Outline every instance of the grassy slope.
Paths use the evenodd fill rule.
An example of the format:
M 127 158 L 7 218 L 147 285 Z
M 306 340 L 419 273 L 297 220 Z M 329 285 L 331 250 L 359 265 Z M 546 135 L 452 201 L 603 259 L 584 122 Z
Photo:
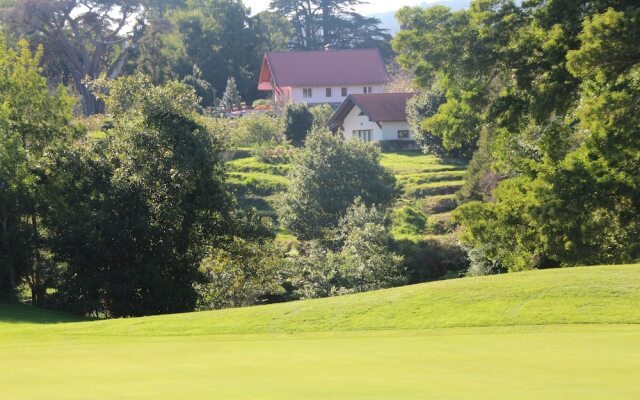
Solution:
M 543 271 L 445 281 L 343 297 L 231 310 L 122 320 L 51 324 L 69 320 L 65 315 L 45 313 L 23 307 L 0 306 L 0 383 L 3 398 L 13 399 L 233 399 L 529 399 L 631 399 L 640 397 L 637 374 L 640 369 L 640 325 L 640 307 L 640 266 L 616 266 Z
M 425 329 L 437 328 L 559 324 L 640 323 L 640 266 L 616 266 L 612 267 L 590 267 L 536 271 L 485 277 L 441 281 L 349 296 L 238 309 L 143 318 L 85 322 L 74 324 L 42 325 L 5 323 L 0 317 L 0 337 L 46 333 L 69 335 L 200 335 L 235 334 L 274 334 L 314 332 Z
M 403 192 L 396 208 L 408 206 L 433 216 L 433 223 L 448 219 L 449 212 L 456 206 L 452 195 L 464 184 L 463 177 L 466 165 L 458 160 L 441 158 L 413 152 L 414 153 L 386 153 L 382 155 L 382 164 L 394 173 Z M 291 166 L 287 164 L 272 165 L 260 162 L 254 157 L 246 157 L 230 161 L 229 181 L 238 194 L 242 205 L 255 208 L 263 215 L 276 218 L 275 203 L 282 192 L 286 190 L 287 180 L 286 175 Z M 401 223 L 396 219 L 393 233 L 399 238 L 417 240 L 424 238 L 426 234 L 440 234 L 448 230 L 447 223 L 437 231 L 427 231 L 420 233 L 404 231 Z

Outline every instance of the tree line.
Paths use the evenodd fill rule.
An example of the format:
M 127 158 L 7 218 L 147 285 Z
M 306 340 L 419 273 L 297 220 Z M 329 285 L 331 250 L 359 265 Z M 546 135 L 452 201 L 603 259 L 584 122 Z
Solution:
M 465 188 L 457 195 L 461 205 L 454 216 L 461 225 L 461 240 L 468 247 L 474 273 L 483 273 L 563 266 L 626 263 L 640 261 L 640 118 L 640 9 L 636 1 L 614 0 L 585 1 L 567 0 L 514 2 L 506 0 L 474 0 L 468 10 L 454 12 L 444 7 L 402 9 L 397 16 L 403 28 L 393 42 L 400 64 L 414 73 L 421 92 L 410 108 L 414 126 L 425 148 L 445 154 L 472 155 Z
M 301 139 L 294 160 L 292 183 L 281 211 L 284 224 L 303 240 L 296 252 L 289 254 L 274 241 L 275 230 L 271 221 L 240 207 L 227 182 L 227 160 L 233 152 L 227 133 L 230 121 L 202 116 L 194 88 L 177 80 L 156 86 L 150 77 L 140 74 L 114 79 L 103 78 L 88 83 L 89 89 L 104 103 L 109 117 L 78 119 L 73 117 L 74 100 L 63 85 L 51 88 L 41 68 L 42 47 L 34 54 L 24 39 L 15 46 L 0 45 L 0 301 L 16 301 L 28 293 L 31 304 L 99 317 L 117 317 L 169 313 L 334 295 L 397 285 L 406 281 L 399 256 L 392 252 L 387 207 L 394 197 L 394 178 L 379 165 L 379 152 L 370 145 L 347 141 L 318 129 Z M 101 139 L 93 138 L 87 128 L 97 122 Z
M 225 90 L 228 79 L 234 77 L 243 98 L 250 102 L 258 98 L 257 83 L 264 52 L 279 50 L 314 50 L 326 47 L 341 48 L 379 47 L 390 58 L 390 35 L 379 26 L 379 19 L 362 17 L 352 7 L 362 2 L 355 0 L 272 0 L 270 10 L 253 15 L 241 1 L 234 0 L 6 0 L 0 3 L 0 27 L 16 42 L 21 38 L 28 39 L 33 52 L 39 44 L 45 46 L 42 58 L 45 74 L 50 82 L 64 84 L 73 88 L 81 98 L 82 111 L 86 116 L 104 112 L 104 104 L 90 89 L 87 82 L 104 77 L 111 79 L 136 73 L 149 75 L 154 84 L 164 84 L 171 80 L 181 80 L 195 87 L 205 106 L 212 106 Z

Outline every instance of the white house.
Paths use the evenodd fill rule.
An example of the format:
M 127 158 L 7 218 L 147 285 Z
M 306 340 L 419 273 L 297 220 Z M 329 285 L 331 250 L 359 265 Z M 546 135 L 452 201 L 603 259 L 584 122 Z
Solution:
M 389 78 L 385 63 L 378 49 L 351 49 L 345 50 L 270 52 L 265 54 L 259 80 L 258 90 L 271 91 L 274 100 L 277 107 L 283 107 L 292 103 L 303 103 L 311 105 L 326 103 L 340 105 L 350 94 L 383 93 Z
M 351 95 L 343 102 L 329 121 L 329 129 L 333 131 L 342 130 L 346 139 L 358 138 L 367 142 L 374 142 L 394 140 L 412 141 L 413 137 L 408 124 L 406 114 L 407 101 L 416 94 L 410 93 L 381 93 L 379 94 L 357 94 Z

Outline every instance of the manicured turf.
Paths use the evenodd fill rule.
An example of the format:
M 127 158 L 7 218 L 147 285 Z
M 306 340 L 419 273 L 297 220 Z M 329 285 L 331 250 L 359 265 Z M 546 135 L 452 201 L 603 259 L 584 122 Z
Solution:
M 3 399 L 410 399 L 640 399 L 640 289 L 640 265 L 550 270 L 438 282 L 351 296 L 222 311 L 107 321 L 67 322 L 74 319 L 63 314 L 51 314 L 23 307 L 0 306 L 0 386 Z

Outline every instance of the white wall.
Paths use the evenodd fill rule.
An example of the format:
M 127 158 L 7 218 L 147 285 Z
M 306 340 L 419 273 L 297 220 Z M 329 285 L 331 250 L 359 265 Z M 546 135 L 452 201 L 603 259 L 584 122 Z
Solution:
M 399 130 L 409 130 L 409 124 L 405 121 L 381 122 L 379 126 L 376 122 L 370 121 L 368 116 L 364 115 L 360 115 L 361 111 L 358 106 L 354 106 L 350 113 L 346 117 L 343 124 L 344 130 L 344 135 L 345 139 L 353 139 L 354 137 L 353 130 L 372 130 L 372 142 L 398 139 L 397 135 Z M 410 138 L 413 138 L 413 136 L 410 131 Z
M 345 139 L 350 139 L 354 138 L 353 133 L 354 130 L 372 130 L 372 142 L 382 140 L 383 134 L 382 130 L 378 124 L 369 120 L 369 117 L 365 115 L 360 116 L 361 110 L 358 106 L 354 106 L 351 111 L 344 120 L 343 128 L 344 126 L 344 135 Z
M 407 121 L 393 121 L 391 122 L 381 122 L 382 130 L 383 140 L 399 140 L 397 135 L 399 130 L 410 130 L 409 125 Z M 408 140 L 413 139 L 413 134 L 409 131 L 410 139 L 406 139 Z
M 339 86 L 331 87 L 332 91 L 332 97 L 326 97 L 326 91 L 327 87 L 311 87 L 312 91 L 312 98 L 304 98 L 303 93 L 303 87 L 295 87 L 291 88 L 291 102 L 296 103 L 316 104 L 323 103 L 341 103 L 347 98 L 342 96 L 342 88 L 347 87 L 347 95 L 354 94 L 364 94 L 364 86 L 371 86 L 372 90 L 372 93 L 384 93 L 384 85 L 362 85 L 360 86 Z

